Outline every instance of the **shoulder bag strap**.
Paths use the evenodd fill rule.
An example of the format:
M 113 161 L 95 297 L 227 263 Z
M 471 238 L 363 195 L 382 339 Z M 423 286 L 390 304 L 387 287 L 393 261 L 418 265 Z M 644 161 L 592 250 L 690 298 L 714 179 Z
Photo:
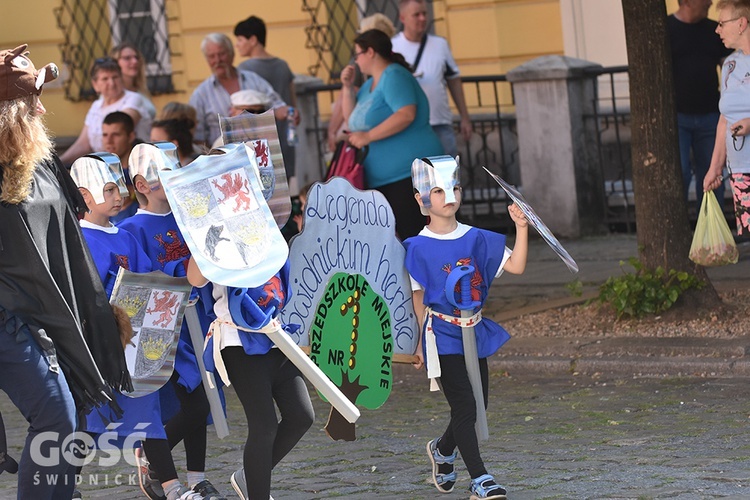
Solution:
M 419 49 L 412 67 L 413 72 L 416 72 L 417 69 L 420 61 L 425 47 L 428 35 L 429 34 L 425 33 L 422 38 L 421 42 L 420 43 Z

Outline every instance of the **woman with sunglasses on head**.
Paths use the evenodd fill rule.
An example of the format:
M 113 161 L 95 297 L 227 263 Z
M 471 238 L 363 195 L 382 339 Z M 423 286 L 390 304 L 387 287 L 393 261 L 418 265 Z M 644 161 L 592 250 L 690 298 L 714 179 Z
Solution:
M 441 143 L 429 124 L 429 104 L 425 95 L 401 54 L 393 53 L 390 37 L 380 30 L 370 29 L 355 38 L 355 61 L 362 73 L 370 76 L 357 92 L 354 88 L 354 65 L 347 66 L 342 73 L 343 111 L 351 132 L 347 141 L 357 148 L 370 147 L 364 162 L 366 188 L 379 190 L 391 205 L 396 221 L 396 233 L 402 239 L 417 235 L 427 221 L 413 201 L 413 189 L 411 179 L 411 164 L 415 158 L 443 155 L 443 149 Z
M 719 0 L 716 7 L 718 24 L 716 30 L 725 46 L 736 50 L 723 61 L 720 85 L 721 94 L 719 109 L 721 114 L 717 128 L 716 140 L 709 170 L 704 179 L 703 185 L 704 191 L 716 189 L 724 180 L 723 171 L 725 165 L 729 171 L 730 183 L 733 193 L 738 235 L 742 235 L 750 232 L 750 144 L 744 145 L 750 130 L 750 90 L 747 85 L 750 72 L 750 0 Z
M 86 116 L 84 125 L 78 138 L 60 158 L 68 166 L 79 157 L 91 152 L 103 150 L 102 133 L 102 124 L 105 116 L 116 111 L 123 111 L 132 117 L 135 124 L 136 137 L 146 141 L 150 136 L 151 123 L 155 114 L 155 110 L 147 98 L 141 94 L 127 90 L 123 87 L 122 71 L 117 61 L 109 56 L 95 60 L 91 70 L 91 80 L 93 88 L 99 96 L 97 100 L 93 102 Z

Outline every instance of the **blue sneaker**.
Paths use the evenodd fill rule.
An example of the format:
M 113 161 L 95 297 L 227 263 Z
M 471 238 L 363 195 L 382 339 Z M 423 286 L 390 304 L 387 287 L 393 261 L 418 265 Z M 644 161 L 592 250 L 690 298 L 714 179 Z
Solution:
M 448 456 L 442 455 L 437 448 L 438 439 L 433 439 L 427 443 L 426 449 L 432 465 L 432 481 L 439 492 L 444 493 L 449 493 L 453 490 L 457 476 L 454 470 L 454 462 L 457 457 L 457 451 Z
M 496 483 L 491 475 L 486 474 L 471 480 L 470 490 L 471 492 L 470 500 L 506 500 L 506 489 Z
M 227 500 L 227 498 L 220 494 L 220 492 L 213 486 L 211 482 L 207 480 L 203 480 L 195 485 L 193 488 L 194 492 L 200 495 L 200 498 L 204 500 Z

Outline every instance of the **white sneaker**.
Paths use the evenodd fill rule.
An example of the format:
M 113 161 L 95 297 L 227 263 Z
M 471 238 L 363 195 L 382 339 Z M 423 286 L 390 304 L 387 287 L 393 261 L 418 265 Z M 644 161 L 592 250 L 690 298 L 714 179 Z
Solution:
M 179 489 L 166 496 L 167 500 L 202 500 L 203 498 L 200 494 L 182 485 L 180 485 Z
M 247 489 L 246 480 L 243 467 L 231 474 L 230 481 L 233 488 L 241 500 L 247 500 L 248 494 Z
M 246 480 L 243 467 L 233 473 L 230 478 L 230 482 L 233 488 L 241 500 L 247 500 L 248 494 L 247 489 Z M 272 496 L 269 496 L 269 500 L 274 500 Z

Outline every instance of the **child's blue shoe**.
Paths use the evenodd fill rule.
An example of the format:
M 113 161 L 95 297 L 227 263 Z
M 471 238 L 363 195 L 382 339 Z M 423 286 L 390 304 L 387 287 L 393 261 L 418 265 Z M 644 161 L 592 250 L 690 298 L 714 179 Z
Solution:
M 448 456 L 442 455 L 437 448 L 438 439 L 433 439 L 427 443 L 427 452 L 432 464 L 432 480 L 436 488 L 442 493 L 449 493 L 453 490 L 456 480 L 456 474 L 454 470 L 454 462 L 457 456 L 457 451 Z
M 505 500 L 507 497 L 505 488 L 495 482 L 493 476 L 486 474 L 471 480 L 470 490 L 471 492 L 470 500 Z

